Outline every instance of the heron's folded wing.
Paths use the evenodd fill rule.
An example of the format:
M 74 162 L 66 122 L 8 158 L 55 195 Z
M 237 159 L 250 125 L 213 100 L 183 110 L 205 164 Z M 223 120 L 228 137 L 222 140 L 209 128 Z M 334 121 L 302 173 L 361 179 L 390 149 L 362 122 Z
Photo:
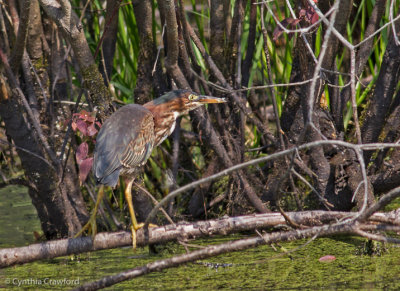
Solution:
M 94 163 L 93 168 L 95 177 L 99 183 L 112 186 L 117 184 L 120 173 L 123 168 L 134 168 L 143 165 L 151 153 L 153 147 L 154 135 L 154 125 L 153 116 L 151 112 L 142 106 L 134 104 L 130 104 L 121 108 L 112 115 L 103 125 L 97 137 L 94 158 Z

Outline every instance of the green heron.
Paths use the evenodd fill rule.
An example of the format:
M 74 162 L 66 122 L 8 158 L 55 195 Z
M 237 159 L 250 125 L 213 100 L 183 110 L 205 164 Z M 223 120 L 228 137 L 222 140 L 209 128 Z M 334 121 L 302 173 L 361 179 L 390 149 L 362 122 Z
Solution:
M 125 195 L 128 205 L 132 223 L 131 229 L 132 233 L 132 242 L 135 249 L 136 246 L 136 231 L 144 225 L 138 224 L 136 219 L 132 202 L 131 189 L 138 168 L 144 165 L 149 157 L 153 149 L 164 141 L 174 130 L 176 123 L 176 118 L 184 114 L 205 104 L 212 103 L 223 103 L 226 99 L 200 95 L 188 90 L 174 90 L 154 100 L 143 105 L 131 104 L 122 107 L 110 116 L 102 126 L 98 134 L 95 147 L 93 168 L 94 176 L 98 184 L 107 185 L 112 187 L 116 186 L 120 175 L 124 178 L 126 182 Z M 92 235 L 96 235 L 96 214 L 98 207 L 103 195 L 103 187 L 101 185 L 93 213 L 89 221 L 76 236 L 80 235 L 86 228 L 92 227 Z

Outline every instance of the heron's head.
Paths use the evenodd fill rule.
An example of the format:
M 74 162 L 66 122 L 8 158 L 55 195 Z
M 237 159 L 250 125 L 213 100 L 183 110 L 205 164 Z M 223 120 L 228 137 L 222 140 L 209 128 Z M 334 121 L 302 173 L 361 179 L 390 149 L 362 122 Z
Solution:
M 169 135 L 173 132 L 176 124 L 176 118 L 184 114 L 205 104 L 218 103 L 226 102 L 224 98 L 219 98 L 208 96 L 198 94 L 188 90 L 175 90 L 169 92 L 162 96 L 148 103 L 144 104 L 145 108 L 152 112 L 154 119 L 155 144 L 159 144 Z
M 143 105 L 150 110 L 156 116 L 163 116 L 166 114 L 173 114 L 175 118 L 201 106 L 205 104 L 220 103 L 226 102 L 225 98 L 220 98 L 202 95 L 193 92 L 189 90 L 175 90 L 169 92 L 154 100 Z

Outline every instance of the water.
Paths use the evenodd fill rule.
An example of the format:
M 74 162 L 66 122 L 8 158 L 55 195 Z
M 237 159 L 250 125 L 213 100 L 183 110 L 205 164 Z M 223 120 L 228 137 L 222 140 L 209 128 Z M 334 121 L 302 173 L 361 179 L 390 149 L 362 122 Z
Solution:
M 270 246 L 263 246 L 253 249 L 223 255 L 206 260 L 150 274 L 113 286 L 112 290 L 185 290 L 189 289 L 202 290 L 236 290 L 240 289 L 263 290 L 299 290 L 303 289 L 352 290 L 356 289 L 369 290 L 400 290 L 400 249 L 393 245 L 380 246 L 382 250 L 381 255 L 360 255 L 366 240 L 356 237 L 342 236 L 340 237 L 318 239 L 290 254 L 283 254 L 302 245 L 307 241 L 300 241 Z M 0 287 L 13 290 L 27 289 L 32 290 L 63 290 L 113 274 L 151 262 L 184 253 L 184 248 L 176 243 L 169 243 L 159 255 L 149 255 L 147 248 L 139 249 L 134 253 L 130 247 L 96 252 L 41 261 L 0 270 Z M 40 225 L 34 215 L 35 211 L 30 204 L 25 189 L 11 187 L 0 191 L 1 202 L 0 207 L 0 237 L 1 247 L 16 245 L 24 245 L 34 242 L 33 231 L 39 231 Z M 234 236 L 216 237 L 193 241 L 190 243 L 199 245 L 216 244 L 245 237 L 243 234 Z M 335 255 L 336 260 L 328 262 L 319 262 L 319 258 L 326 255 Z
M 34 242 L 34 237 L 33 232 L 35 231 L 41 234 L 41 229 L 36 210 L 32 205 L 31 200 L 28 194 L 27 188 L 20 186 L 8 186 L 8 187 L 0 189 L 0 247 L 24 246 Z

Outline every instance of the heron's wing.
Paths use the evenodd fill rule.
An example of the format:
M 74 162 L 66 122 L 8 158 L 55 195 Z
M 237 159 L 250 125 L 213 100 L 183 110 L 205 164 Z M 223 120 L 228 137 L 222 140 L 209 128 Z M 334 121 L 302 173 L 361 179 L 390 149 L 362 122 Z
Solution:
M 144 165 L 151 153 L 153 148 L 155 138 L 154 137 L 154 123 L 153 116 L 151 113 L 144 116 L 140 126 L 135 129 L 135 132 L 131 132 L 131 138 L 124 152 L 121 157 L 121 162 L 123 166 L 129 169 Z
M 113 186 L 117 184 L 121 170 L 125 168 L 132 169 L 144 164 L 150 155 L 153 148 L 154 140 L 154 123 L 152 113 L 141 105 L 130 104 L 121 108 L 110 117 L 103 125 L 97 137 L 94 158 L 93 170 L 98 183 Z

